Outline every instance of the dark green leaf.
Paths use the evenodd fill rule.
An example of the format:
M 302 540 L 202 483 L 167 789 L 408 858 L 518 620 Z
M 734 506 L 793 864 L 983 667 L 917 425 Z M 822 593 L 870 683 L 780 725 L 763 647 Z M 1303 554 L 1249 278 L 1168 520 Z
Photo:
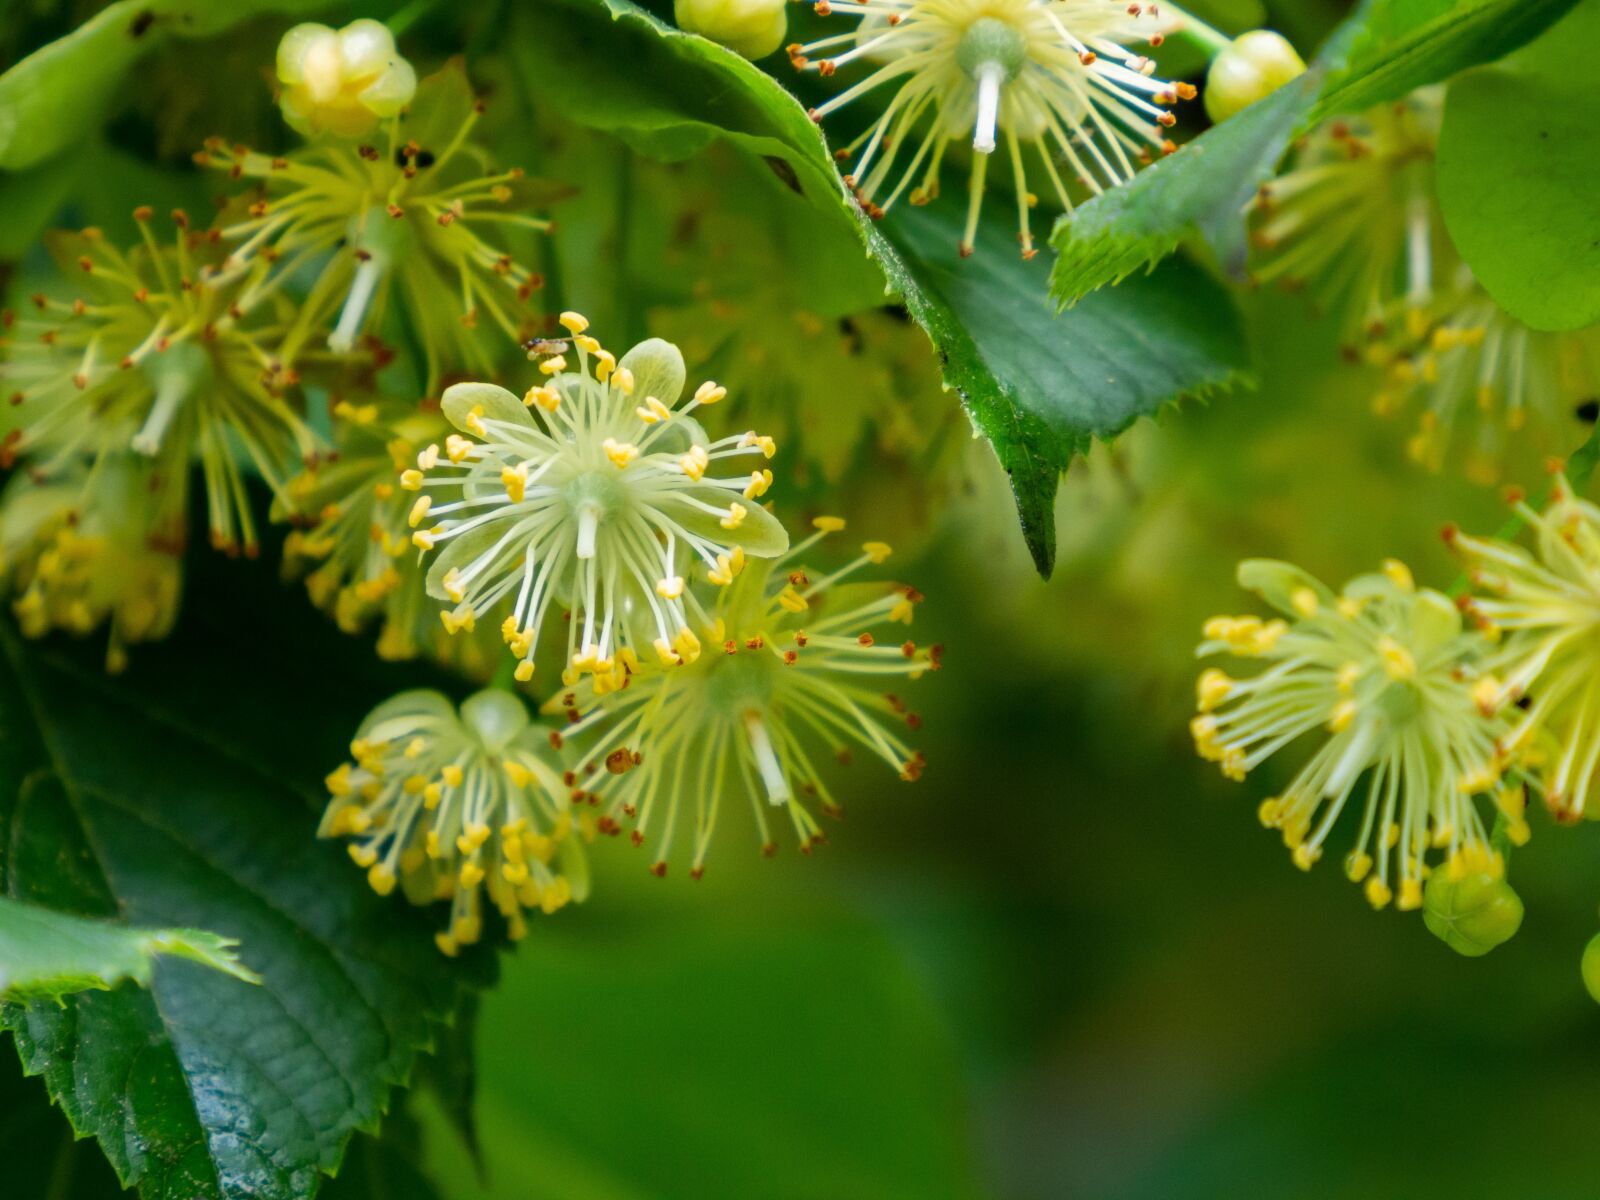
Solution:
M 41 1082 L 23 1077 L 19 1063 L 9 1053 L 0 1055 L 0 1162 L 5 1162 L 5 1194 L 25 1200 L 103 1200 L 118 1194 L 117 1180 L 104 1157 L 92 1143 L 76 1141 L 70 1124 L 52 1106 Z
M 1235 273 L 1245 265 L 1244 208 L 1260 183 L 1271 175 L 1292 137 L 1328 115 L 1362 110 L 1516 49 L 1560 17 L 1576 0 L 1373 0 L 1330 37 L 1306 75 L 1194 140 L 1129 183 L 1092 200 L 1059 221 L 1051 239 L 1058 256 L 1051 278 L 1051 293 L 1063 306 L 1162 258 L 1189 236 L 1202 235 L 1223 267 Z
M 1524 323 L 1541 330 L 1572 330 L 1600 321 L 1600 218 L 1593 187 L 1600 146 L 1590 82 L 1571 67 L 1575 47 L 1600 47 L 1600 4 L 1582 5 L 1533 44 L 1498 66 L 1474 71 L 1451 83 L 1438 152 L 1438 195 L 1452 239 L 1482 285 L 1500 305 Z
M 896 214 L 874 241 L 887 276 L 935 342 L 948 384 L 959 392 L 976 427 L 990 440 L 1011 481 L 1025 537 L 1040 575 L 1049 576 L 1054 560 L 1054 499 L 1060 473 L 1096 439 L 1112 439 L 1135 421 L 1179 400 L 1221 393 L 1248 379 L 1249 355 L 1238 314 L 1227 291 L 1206 273 L 1183 259 L 1090 298 L 1059 316 L 1046 295 L 1047 268 L 1041 261 L 1023 262 L 1003 220 L 984 221 L 975 255 L 963 260 L 952 252 L 960 231 L 961 212 L 950 202 Z
M 155 958 L 164 955 L 190 959 L 251 983 L 259 980 L 239 963 L 232 942 L 213 933 L 191 929 L 143 929 L 59 912 L 0 896 L 0 998 L 11 1000 L 53 998 L 90 989 L 108 990 L 127 980 L 148 987 Z
M 149 1200 L 249 1197 L 282 1200 L 311 1196 L 356 1129 L 372 1129 L 436 1031 L 492 969 L 487 952 L 452 965 L 433 949 L 429 915 L 374 895 L 337 847 L 314 840 L 315 773 L 331 763 L 365 709 L 387 690 L 360 644 L 341 641 L 261 564 L 220 565 L 205 558 L 203 595 L 173 643 L 141 650 L 127 676 L 109 681 L 92 665 L 99 656 L 69 653 L 58 642 L 23 649 L 10 628 L 0 629 L 0 863 L 5 894 L 54 908 L 153 926 L 197 926 L 240 940 L 243 961 L 263 978 L 256 987 L 188 961 L 158 960 L 147 991 L 127 987 L 2 1010 L 29 1074 L 39 1074 L 80 1133 L 95 1136 L 120 1176 Z

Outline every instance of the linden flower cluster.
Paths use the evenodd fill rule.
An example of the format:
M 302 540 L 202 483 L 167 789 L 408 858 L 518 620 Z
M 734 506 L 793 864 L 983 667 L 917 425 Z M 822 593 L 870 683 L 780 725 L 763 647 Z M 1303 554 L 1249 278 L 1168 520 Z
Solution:
M 1239 582 L 1279 610 L 1281 617 L 1217 617 L 1207 623 L 1199 654 L 1261 660 L 1264 669 L 1239 679 L 1213 667 L 1200 676 L 1193 732 L 1199 753 L 1237 780 L 1305 735 L 1319 734 L 1319 745 L 1285 790 L 1259 806 L 1262 824 L 1280 830 L 1296 864 L 1306 870 L 1319 860 L 1334 824 L 1352 802 L 1361 809 L 1359 833 L 1343 867 L 1377 909 L 1395 900 L 1401 910 L 1421 907 L 1424 882 L 1437 868 L 1430 855 L 1444 859 L 1446 880 L 1457 883 L 1472 875 L 1500 880 L 1505 859 L 1491 844 L 1476 797 L 1483 796 L 1505 817 L 1513 842 L 1526 839 L 1522 790 L 1503 779 L 1510 751 L 1499 739 L 1506 723 L 1485 710 L 1479 663 L 1488 644 L 1464 625 L 1456 605 L 1440 593 L 1416 587 L 1407 568 L 1391 559 L 1378 574 L 1357 576 L 1338 595 L 1297 567 L 1254 559 L 1239 566 Z
M 550 763 L 548 741 L 517 698 L 503 691 L 483 690 L 456 707 L 437 691 L 404 692 L 377 706 L 362 723 L 350 748 L 352 758 L 327 777 L 331 798 L 319 831 L 321 836 L 350 838 L 349 853 L 379 894 L 388 894 L 399 883 L 412 903 L 451 901 L 450 925 L 435 940 L 447 955 L 480 938 L 484 894 L 506 920 L 512 939 L 526 934 L 525 912 L 536 909 L 549 914 L 586 895 L 588 877 L 581 830 L 569 808 L 561 773 Z
M 627 821 L 635 846 L 654 836 L 652 872 L 665 875 L 676 837 L 689 837 L 690 877 L 700 879 L 723 806 L 742 799 L 750 805 L 764 854 L 777 850 L 768 814 L 788 819 L 803 852 L 825 838 L 807 800 L 836 817 L 842 810 L 806 744 L 819 741 L 846 763 L 854 746 L 881 760 L 907 782 L 920 778 L 925 760 L 902 741 L 896 727 L 918 728 L 921 720 L 885 682 L 914 679 L 940 666 L 941 647 L 921 648 L 894 627 L 910 625 L 921 595 L 905 585 L 848 582 L 867 564 L 881 564 L 891 551 L 884 543 L 867 542 L 856 557 L 835 570 L 813 576 L 802 558 L 825 536 L 844 529 L 843 520 L 823 516 L 815 521 L 816 532 L 777 558 L 752 562 L 737 578 L 700 606 L 706 653 L 679 665 L 644 665 L 613 677 L 591 676 L 550 703 L 568 712 L 568 739 L 594 735 L 572 773 L 580 781 L 600 773 L 587 798 L 604 809 L 599 831 L 616 835 Z
M 1156 5 L 1110 0 L 819 0 L 816 11 L 860 18 L 855 30 L 788 47 L 795 68 L 828 76 L 860 59 L 875 64 L 865 77 L 810 112 L 819 121 L 881 86 L 892 85 L 896 93 L 865 132 L 838 152 L 840 159 L 855 159 L 845 181 L 868 214 L 881 217 L 903 195 L 917 205 L 938 195 L 940 168 L 951 144 L 969 137 L 973 151 L 967 217 L 959 248 L 963 256 L 973 253 L 991 155 L 1004 143 L 1018 204 L 1018 236 L 1024 258 L 1035 254 L 1028 213 L 1035 199 L 1028 186 L 1024 146 L 1037 158 L 1062 209 L 1072 210 L 1068 179 L 1095 195 L 1132 177 L 1137 166 L 1176 148 L 1164 131 L 1176 122 L 1169 107 L 1196 94 L 1192 85 L 1155 80 L 1153 61 L 1129 48 L 1142 43 L 1157 47 L 1176 26 Z M 1057 167 L 1057 154 L 1066 167 L 1068 180 Z
M 479 617 L 510 600 L 500 631 L 517 662 L 515 679 L 532 679 L 542 625 L 558 600 L 570 608 L 563 679 L 570 683 L 585 672 L 604 677 L 636 667 L 642 651 L 667 666 L 695 660 L 702 648 L 690 622 L 699 605 L 686 586 L 686 572 L 697 562 L 715 584 L 731 584 L 750 556 L 769 557 L 787 549 L 787 534 L 758 501 L 771 485 L 773 473 L 763 465 L 777 450 L 772 439 L 752 431 L 710 440 L 692 414 L 723 400 L 725 389 L 706 381 L 680 406 L 687 372 L 677 348 L 658 339 L 645 341 L 618 360 L 587 332 L 588 320 L 570 311 L 559 318 L 571 339 L 543 347 L 538 371 L 545 379 L 520 398 L 492 384 L 458 384 L 445 391 L 443 413 L 460 432 L 424 449 L 401 478 L 402 487 L 418 493 L 410 513 L 414 543 L 424 551 L 438 550 L 426 577 L 429 594 L 450 604 L 440 615 L 449 631 L 473 630 Z M 732 463 L 740 464 L 735 474 L 714 473 Z M 440 488 L 451 495 L 436 505 Z
M 1362 115 L 1331 119 L 1301 142 L 1290 169 L 1260 188 L 1253 216 L 1254 278 L 1293 289 L 1310 288 L 1321 304 L 1338 314 L 1349 359 L 1374 366 L 1382 373 L 1372 406 L 1380 416 L 1410 408 L 1417 412 L 1417 428 L 1407 442 L 1408 455 L 1420 465 L 1438 471 L 1464 426 L 1471 429 L 1464 454 L 1467 475 L 1484 483 L 1495 480 L 1509 440 L 1532 424 L 1542 432 L 1561 431 L 1576 406 L 1600 385 L 1600 350 L 1592 333 L 1544 334 L 1530 329 L 1499 308 L 1476 281 L 1449 241 L 1435 194 L 1435 160 L 1443 109 L 1443 88 L 1427 87 Z
M 1502 740 L 1506 750 L 1528 760 L 1527 772 L 1556 820 L 1568 823 L 1597 814 L 1590 801 L 1600 757 L 1600 508 L 1576 495 L 1564 474 L 1557 473 L 1545 508 L 1538 512 L 1518 495 L 1513 497 L 1514 510 L 1534 535 L 1533 551 L 1498 538 L 1478 539 L 1448 527 L 1445 540 L 1467 569 L 1476 594 L 1464 603 L 1467 611 L 1496 643 L 1477 688 L 1480 705 L 1504 716 L 1510 727 Z
M 267 261 L 275 279 L 289 279 L 310 268 L 317 274 L 284 341 L 291 357 L 329 321 L 326 346 L 341 355 L 357 347 L 363 334 L 381 329 L 390 310 L 403 307 L 424 353 L 427 396 L 436 396 L 445 370 L 493 374 L 504 348 L 531 335 L 526 306 L 543 281 L 500 243 L 500 232 L 543 232 L 549 223 L 527 214 L 522 170 L 482 171 L 483 152 L 470 139 L 485 107 L 474 96 L 459 63 L 452 63 L 397 102 L 372 107 L 368 90 L 357 90 L 352 105 L 385 118 L 374 145 L 337 139 L 318 141 L 287 157 L 270 156 L 213 138 L 195 158 L 198 163 L 259 184 L 255 194 L 227 216 L 220 233 L 235 244 L 232 262 Z M 307 109 L 314 124 L 334 130 L 347 129 L 345 99 L 366 75 L 359 75 L 323 105 Z M 478 334 L 481 317 L 500 334 L 498 341 Z M 302 47 L 292 30 L 279 59 Z M 315 60 L 313 41 L 305 62 Z

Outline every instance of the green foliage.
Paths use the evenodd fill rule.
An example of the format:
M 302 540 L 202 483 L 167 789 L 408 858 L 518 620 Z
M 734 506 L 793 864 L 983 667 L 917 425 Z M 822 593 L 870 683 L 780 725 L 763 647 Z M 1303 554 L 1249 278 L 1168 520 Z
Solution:
M 1180 399 L 1224 390 L 1245 378 L 1249 363 L 1232 303 L 1220 286 L 1188 268 L 1069 318 L 1055 319 L 1044 299 L 1043 266 L 1021 262 L 997 212 L 983 225 L 980 253 L 962 262 L 956 256 L 961 216 L 954 203 L 893 217 L 883 231 L 864 221 L 841 186 L 817 129 L 791 95 L 756 68 L 720 46 L 670 29 L 625 0 L 596 4 L 566 0 L 525 11 L 513 52 L 523 54 L 523 83 L 568 119 L 613 134 L 646 155 L 671 161 L 690 157 L 718 139 L 761 157 L 795 195 L 794 217 L 809 234 L 793 239 L 800 251 L 782 269 L 800 273 L 819 307 L 843 311 L 889 293 L 900 297 L 934 343 L 946 386 L 960 394 L 977 429 L 990 440 L 1012 483 L 1025 538 L 1040 573 L 1048 577 L 1054 558 L 1053 500 L 1059 473 L 1096 438 L 1114 437 L 1136 419 Z
M 649 896 L 607 918 L 586 911 L 529 939 L 482 1007 L 479 1110 L 486 1156 L 481 1177 L 464 1155 L 448 1153 L 442 1119 L 428 1122 L 442 1149 L 430 1159 L 451 1200 L 497 1197 L 605 1197 L 614 1200 L 808 1200 L 820 1196 L 866 1200 L 966 1200 L 978 1194 L 963 1128 L 962 1094 L 948 1031 L 912 967 L 876 927 L 803 898 L 788 906 L 763 905 L 707 923 L 703 891 L 675 907 L 651 880 Z
M 1243 269 L 1245 252 L 1244 207 L 1261 182 L 1269 178 L 1293 136 L 1330 115 L 1361 110 L 1501 55 L 1530 40 L 1572 6 L 1574 0 L 1373 0 L 1330 37 L 1307 74 L 1144 171 L 1131 183 L 1092 200 L 1059 221 L 1051 239 L 1058 256 L 1051 277 L 1051 294 L 1064 306 L 1167 255 L 1186 237 L 1202 236 L 1224 268 L 1236 273 Z
M 235 942 L 212 933 L 190 929 L 140 929 L 71 915 L 0 897 L 0 997 L 14 1001 L 57 999 L 66 994 L 93 989 L 109 990 L 127 979 L 148 987 L 155 958 L 161 954 L 190 959 L 248 982 L 260 981 L 237 961 Z
M 182 959 L 160 958 L 149 971 L 149 991 L 127 988 L 3 1008 L 27 1072 L 39 1075 L 80 1134 L 95 1136 L 121 1178 L 149 1200 L 247 1196 L 289 1199 L 313 1195 L 321 1173 L 335 1170 L 353 1131 L 373 1128 L 438 1027 L 491 972 L 486 954 L 448 965 L 432 947 L 427 918 L 374 896 L 337 848 L 316 841 L 309 805 L 318 768 L 332 762 L 373 692 L 365 650 L 339 641 L 313 617 L 245 616 L 273 597 L 271 583 L 233 568 L 209 594 L 233 618 L 253 620 L 255 632 L 226 668 L 245 688 L 228 687 L 216 673 L 216 646 L 237 641 L 199 612 L 187 624 L 187 635 L 141 659 L 127 679 L 107 683 L 88 659 L 53 646 L 24 650 L 9 629 L 0 634 L 0 816 L 9 832 L 2 881 L 7 896 L 90 917 L 114 914 L 139 926 L 194 925 L 235 938 L 261 986 Z M 315 679 L 343 678 L 332 690 L 283 667 L 306 652 L 327 657 Z
M 929 333 L 940 356 L 947 385 L 958 391 L 975 425 L 991 442 L 1010 479 L 1028 546 L 1040 575 L 1049 577 L 1055 559 L 1054 499 L 1060 474 L 1097 439 L 1110 440 L 1140 416 L 1150 416 L 1181 398 L 1221 393 L 1248 379 L 1249 354 L 1234 304 L 1222 286 L 1191 263 L 1175 260 L 1155 273 L 1093 297 L 1064 317 L 1057 316 L 1044 293 L 1047 272 L 1042 262 L 1020 262 L 1004 219 L 996 215 L 981 226 L 977 253 L 964 261 L 953 254 L 961 219 L 953 203 L 895 214 L 885 236 L 873 232 L 880 262 L 912 313 Z
M 1596 234 L 1593 176 L 1600 149 L 1589 89 L 1581 73 L 1571 70 L 1575 47 L 1600 45 L 1600 4 L 1581 5 L 1529 46 L 1500 63 L 1465 74 L 1450 86 L 1438 154 L 1438 194 L 1452 238 L 1476 277 L 1498 304 L 1528 325 L 1541 330 L 1574 330 L 1600 321 L 1600 238 Z
M 70 34 L 41 48 L 0 75 L 0 169 L 13 171 L 32 166 L 80 141 L 102 120 L 122 80 L 137 61 L 168 36 L 200 37 L 213 35 L 244 19 L 270 13 L 291 15 L 330 7 L 327 0 L 118 0 Z

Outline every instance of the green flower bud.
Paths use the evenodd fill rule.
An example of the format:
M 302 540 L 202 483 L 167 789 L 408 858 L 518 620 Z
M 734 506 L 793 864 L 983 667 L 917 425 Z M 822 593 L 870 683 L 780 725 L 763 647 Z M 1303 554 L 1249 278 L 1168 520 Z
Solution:
M 1278 33 L 1268 30 L 1255 30 L 1241 35 L 1221 51 L 1212 62 L 1208 72 L 1204 96 L 1205 107 L 1212 121 L 1219 123 L 1273 92 L 1305 71 L 1305 64 L 1292 45 Z
M 782 44 L 787 31 L 786 0 L 675 0 L 675 20 L 681 29 L 702 35 L 725 46 L 748 59 L 760 59 L 772 53 Z
M 1581 961 L 1581 973 L 1585 986 L 1596 1002 L 1600 1004 L 1600 933 L 1598 933 L 1586 944 Z
M 1449 869 L 1439 868 L 1431 875 L 1425 890 L 1423 915 L 1426 926 L 1433 934 L 1463 956 L 1472 957 L 1482 956 L 1512 937 L 1520 927 L 1525 912 L 1520 898 L 1505 880 L 1486 872 L 1472 872 L 1453 880 Z M 1600 951 L 1591 943 L 1596 961 L 1593 988 L 1600 987 Z M 1585 978 L 1589 978 L 1589 955 L 1585 955 Z

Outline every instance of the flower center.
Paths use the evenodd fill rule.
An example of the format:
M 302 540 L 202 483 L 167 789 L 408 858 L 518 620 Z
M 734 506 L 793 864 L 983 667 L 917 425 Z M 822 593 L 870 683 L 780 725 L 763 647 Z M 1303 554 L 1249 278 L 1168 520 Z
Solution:
M 706 683 L 707 697 L 711 705 L 727 715 L 739 717 L 749 712 L 759 713 L 764 711 L 772 695 L 778 665 L 771 653 L 741 651 L 735 654 L 717 657 Z
M 575 552 L 578 559 L 591 559 L 595 557 L 597 536 L 602 521 L 622 507 L 626 500 L 625 488 L 615 468 L 587 469 L 574 476 L 565 487 L 564 496 L 578 529 Z

